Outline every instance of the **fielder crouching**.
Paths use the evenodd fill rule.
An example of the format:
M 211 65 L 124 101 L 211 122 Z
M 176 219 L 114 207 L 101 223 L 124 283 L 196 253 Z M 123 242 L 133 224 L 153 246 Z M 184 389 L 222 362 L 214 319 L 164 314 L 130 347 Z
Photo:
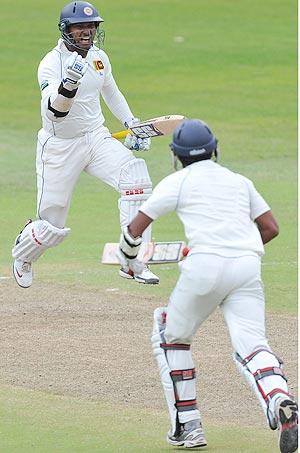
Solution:
M 290 395 L 281 360 L 272 351 L 267 341 L 265 331 L 264 307 L 265 303 L 261 277 L 261 258 L 264 253 L 263 245 L 278 236 L 278 227 L 270 208 L 250 180 L 219 165 L 211 158 L 217 158 L 217 140 L 207 125 L 202 121 L 194 119 L 184 121 L 175 129 L 171 146 L 175 162 L 179 160 L 184 168 L 164 178 L 141 207 L 138 214 L 123 231 L 120 242 L 119 258 L 121 263 L 134 273 L 140 262 L 136 258 L 141 241 L 141 235 L 151 222 L 167 212 L 175 211 L 183 224 L 190 251 L 181 266 L 181 274 L 171 295 L 168 307 L 155 309 L 152 339 L 153 351 L 157 361 L 171 420 L 171 428 L 167 437 L 168 442 L 173 446 L 198 447 L 206 445 L 196 394 L 196 373 L 190 349 L 193 337 L 201 325 L 219 305 L 227 324 L 234 352 L 234 360 L 241 373 L 250 384 L 261 404 L 271 429 L 278 430 L 280 452 L 291 453 L 297 450 L 297 433 L 298 409 L 294 398 Z

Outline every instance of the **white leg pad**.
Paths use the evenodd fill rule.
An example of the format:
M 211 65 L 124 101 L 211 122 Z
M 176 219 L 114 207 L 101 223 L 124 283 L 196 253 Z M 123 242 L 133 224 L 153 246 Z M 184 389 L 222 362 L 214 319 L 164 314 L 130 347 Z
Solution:
M 152 183 L 144 160 L 135 158 L 126 163 L 121 169 L 119 185 L 119 189 L 121 196 L 119 200 L 120 218 L 121 227 L 126 227 L 137 214 L 139 209 L 145 200 L 148 199 L 152 192 Z M 148 227 L 143 234 L 143 242 L 151 242 L 151 227 Z
M 255 351 L 246 358 L 242 358 L 236 354 L 234 354 L 233 358 L 239 371 L 246 380 L 255 393 L 263 409 L 271 429 L 276 429 L 277 423 L 275 413 L 275 400 L 280 395 L 289 395 L 287 381 L 282 370 L 282 363 L 273 352 L 266 349 L 261 349 L 256 351 Z
M 157 361 L 161 380 L 164 392 L 168 407 L 172 428 L 172 432 L 174 433 L 176 429 L 177 413 L 173 382 L 170 376 L 170 369 L 166 357 L 165 351 L 161 348 L 160 344 L 165 342 L 163 334 L 164 334 L 165 326 L 163 321 L 167 312 L 167 307 L 159 307 L 154 312 L 154 318 L 153 331 L 151 339 L 153 351 L 153 353 Z
M 58 228 L 52 225 L 48 222 L 44 220 L 37 220 L 26 225 L 21 233 L 17 244 L 13 247 L 12 254 L 13 258 L 22 260 L 30 263 L 36 261 L 43 253 L 47 249 L 55 246 L 62 242 L 69 233 L 70 229 L 68 228 Z
M 191 420 L 200 419 L 200 414 L 198 409 L 188 410 L 189 406 L 188 401 L 196 401 L 196 392 L 195 379 L 191 375 L 193 363 L 189 350 L 177 350 L 169 349 L 165 351 L 160 345 L 166 343 L 164 336 L 165 323 L 167 312 L 167 307 L 161 307 L 154 310 L 154 321 L 152 337 L 151 339 L 152 343 L 153 353 L 157 361 L 161 380 L 169 412 L 173 435 L 178 427 L 178 423 L 185 423 Z M 182 407 L 177 410 L 177 404 L 184 404 L 187 403 L 186 410 Z M 187 380 L 183 379 L 181 373 L 184 375 L 185 371 Z M 174 366 L 170 366 L 169 357 L 171 361 Z M 180 376 L 178 380 L 176 378 L 176 373 Z

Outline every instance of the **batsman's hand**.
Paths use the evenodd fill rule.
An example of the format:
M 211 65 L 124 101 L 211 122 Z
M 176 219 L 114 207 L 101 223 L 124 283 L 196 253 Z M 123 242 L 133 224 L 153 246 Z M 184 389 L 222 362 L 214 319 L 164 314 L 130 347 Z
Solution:
M 137 273 L 137 274 L 141 273 L 145 265 L 139 260 L 137 258 L 138 253 L 141 246 L 142 240 L 141 236 L 136 238 L 132 237 L 128 230 L 128 227 L 124 227 L 122 231 L 120 238 L 119 248 L 116 254 L 122 268 L 126 272 L 130 271 L 134 274 Z
M 88 64 L 84 58 L 75 51 L 74 51 L 67 61 L 67 65 L 64 76 L 63 81 L 63 86 L 68 90 L 72 91 L 78 87 L 82 78 L 86 72 L 88 68 Z
M 138 151 L 147 151 L 150 149 L 151 143 L 151 139 L 149 138 L 142 138 L 136 137 L 136 136 L 129 133 L 126 137 L 124 143 L 125 146 L 131 150 Z
M 150 149 L 151 143 L 151 139 L 149 138 L 140 138 L 136 136 L 129 133 L 128 134 L 125 139 L 124 144 L 125 146 L 131 150 L 138 151 L 147 151 Z M 141 119 L 137 118 L 132 118 L 129 122 L 125 122 L 125 127 L 129 128 L 135 124 L 139 123 Z

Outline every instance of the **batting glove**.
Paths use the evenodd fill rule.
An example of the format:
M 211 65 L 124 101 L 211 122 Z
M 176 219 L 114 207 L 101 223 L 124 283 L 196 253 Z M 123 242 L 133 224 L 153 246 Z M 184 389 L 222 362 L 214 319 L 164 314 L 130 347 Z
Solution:
M 125 146 L 131 150 L 138 151 L 147 151 L 150 149 L 151 143 L 151 139 L 149 138 L 140 138 L 136 136 L 129 133 L 126 137 L 124 143 Z M 132 118 L 129 122 L 125 122 L 125 126 L 128 128 L 140 122 L 140 118 Z
M 138 151 L 147 151 L 150 149 L 151 143 L 151 139 L 149 138 L 142 138 L 136 137 L 136 136 L 129 133 L 126 137 L 124 143 L 125 146 L 131 150 Z
M 127 273 L 130 269 L 135 275 L 135 273 L 139 274 L 144 268 L 144 264 L 139 260 L 137 258 L 138 253 L 141 246 L 142 241 L 142 237 L 133 238 L 129 232 L 128 227 L 124 227 L 122 231 L 120 238 L 119 248 L 116 255 L 123 270 Z
M 86 72 L 88 68 L 88 64 L 82 56 L 81 57 L 75 50 L 67 61 L 67 66 L 62 83 L 64 87 L 68 90 L 72 91 L 78 87 L 82 78 Z

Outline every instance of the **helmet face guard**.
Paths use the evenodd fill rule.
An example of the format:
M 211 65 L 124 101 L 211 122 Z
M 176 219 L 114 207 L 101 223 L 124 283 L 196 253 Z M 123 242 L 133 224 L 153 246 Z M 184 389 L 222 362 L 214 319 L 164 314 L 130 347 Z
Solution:
M 87 2 L 81 1 L 75 1 L 65 6 L 61 12 L 60 18 L 58 26 L 61 33 L 61 36 L 64 42 L 69 46 L 76 48 L 76 49 L 86 51 L 87 49 L 86 47 L 82 47 L 76 43 L 73 32 L 69 32 L 69 26 L 72 25 L 86 23 L 95 23 L 96 31 L 94 43 L 100 47 L 102 47 L 104 43 L 105 34 L 104 30 L 100 29 L 99 25 L 103 22 L 103 19 L 99 16 L 98 12 L 94 6 Z
M 66 32 L 61 31 L 61 36 L 63 40 L 67 45 L 75 48 L 79 50 L 87 50 L 87 49 L 77 44 L 75 40 L 72 32 L 68 32 L 68 26 L 66 26 Z M 104 43 L 105 35 L 105 31 L 101 29 L 99 29 L 99 24 L 97 24 L 96 27 L 96 33 L 93 42 L 97 47 L 103 47 Z

